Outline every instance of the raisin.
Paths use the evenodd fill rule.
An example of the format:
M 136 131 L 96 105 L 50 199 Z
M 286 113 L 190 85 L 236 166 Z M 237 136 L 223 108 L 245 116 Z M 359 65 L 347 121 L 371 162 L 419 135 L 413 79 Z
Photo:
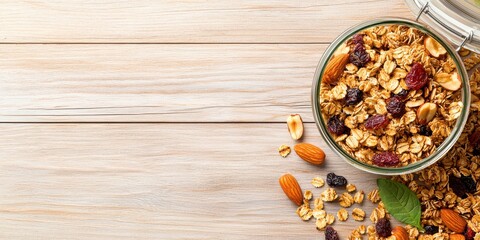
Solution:
M 398 97 L 403 100 L 405 100 L 408 95 L 409 91 L 404 89 L 401 90 L 401 91 L 396 94 L 391 93 L 391 95 L 390 93 L 391 97 Z
M 326 226 L 325 233 L 325 239 L 328 240 L 338 240 L 340 239 L 338 234 L 336 230 L 333 229 L 333 227 L 329 226 L 327 228 Z
M 364 39 L 363 41 L 364 34 L 355 34 L 352 38 L 353 45 L 354 44 L 364 44 Z
M 363 93 L 362 91 L 357 88 L 349 88 L 345 97 L 346 104 L 349 105 L 354 105 L 362 101 Z
M 449 178 L 449 186 L 452 191 L 459 197 L 462 198 L 466 198 L 467 196 L 467 190 L 460 178 L 458 178 L 452 175 L 450 175 Z
M 474 148 L 472 152 L 473 155 L 476 156 L 480 156 L 480 148 Z
M 347 182 L 347 180 L 345 177 L 337 175 L 334 173 L 328 173 L 327 176 L 327 184 L 332 187 L 337 187 L 346 186 Z
M 348 132 L 349 129 L 345 125 L 340 119 L 341 118 L 337 115 L 330 117 L 329 121 L 328 119 L 327 127 L 329 131 L 333 134 L 340 135 Z
M 398 156 L 391 152 L 381 152 L 383 153 L 378 153 L 373 156 L 372 160 L 375 165 L 383 167 L 386 166 L 388 167 L 397 165 L 400 161 Z
M 428 80 L 428 76 L 422 64 L 420 63 L 414 63 L 410 70 L 407 74 L 405 80 L 405 82 L 408 88 L 412 90 L 418 90 L 422 88 L 427 84 Z
M 358 67 L 362 67 L 366 65 L 370 60 L 370 55 L 366 52 L 365 48 L 362 43 L 357 43 L 354 48 L 352 52 L 350 53 L 349 58 L 350 62 L 357 66 Z
M 385 238 L 389 237 L 391 234 L 391 230 L 392 232 L 390 221 L 386 218 L 380 218 L 375 225 L 375 229 L 378 236 Z
M 424 227 L 425 233 L 431 235 L 432 235 L 436 233 L 438 233 L 439 229 L 439 228 L 440 227 L 431 225 L 427 225 L 425 226 Z
M 389 120 L 386 115 L 374 115 L 370 117 L 365 121 L 365 125 L 364 123 L 366 129 L 375 130 L 383 128 L 388 125 L 389 121 Z
M 471 193 L 475 193 L 477 188 L 476 183 L 471 176 L 461 176 L 461 178 L 460 179 L 464 186 L 465 186 L 466 192 Z
M 466 227 L 468 228 L 466 229 L 464 235 L 466 240 L 474 240 L 476 234 L 470 227 Z
M 479 148 L 480 146 L 480 129 L 478 129 L 472 133 L 468 138 L 469 139 L 469 143 L 471 144 L 474 149 Z
M 425 136 L 431 136 L 432 134 L 432 130 L 426 125 L 421 125 L 419 128 L 419 134 Z
M 390 98 L 387 104 L 387 110 L 392 116 L 396 118 L 400 118 L 406 112 L 405 109 L 405 104 L 400 97 L 393 97 L 391 98 Z

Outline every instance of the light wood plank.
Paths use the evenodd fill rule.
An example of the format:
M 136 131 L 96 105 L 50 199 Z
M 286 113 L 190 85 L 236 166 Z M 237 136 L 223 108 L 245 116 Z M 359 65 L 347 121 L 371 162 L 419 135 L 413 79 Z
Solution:
M 97 1 L 71 0 L 31 1 L 4 0 L 0 7 L 0 42 L 73 43 L 107 42 L 126 43 L 130 42 L 143 43 L 175 43 L 179 42 L 198 43 L 202 42 L 215 43 L 284 43 L 288 42 L 303 43 L 309 42 L 322 43 L 332 41 L 336 36 L 347 28 L 363 21 L 381 16 L 414 17 L 402 0 L 362 0 L 348 1 L 314 0 L 294 1 L 274 0 L 258 1 L 254 0 L 208 1 L 156 1 L 148 0 L 126 1 L 113 1 L 109 0 Z
M 286 115 L 295 112 L 302 114 L 305 121 L 313 121 L 310 104 L 310 91 L 315 69 L 326 45 L 308 44 L 221 44 L 205 45 L 201 44 L 123 45 L 102 44 L 42 45 L 0 45 L 0 110 L 0 122 L 71 121 L 75 122 L 92 121 L 138 122 L 144 121 L 167 122 L 190 122 L 194 121 L 215 122 L 284 122 Z
M 293 153 L 286 159 L 281 158 L 275 150 L 281 143 L 294 144 L 283 124 L 1 124 L 0 167 L 2 171 L 0 175 L 0 239 L 285 239 L 323 239 L 322 234 L 315 229 L 314 221 L 302 222 L 295 214 L 296 207 L 285 197 L 277 182 L 280 175 L 288 171 L 296 176 L 304 190 L 311 189 L 317 197 L 326 188 L 314 189 L 309 182 L 315 176 L 325 177 L 329 171 L 344 175 L 361 190 L 369 191 L 375 187 L 375 175 L 367 174 L 353 168 L 331 152 L 320 138 L 314 124 L 306 124 L 305 141 L 313 143 L 323 148 L 327 155 L 326 164 L 320 167 L 311 165 L 301 160 Z M 350 220 L 346 223 L 336 222 L 334 226 L 340 233 L 343 240 L 359 224 L 370 224 L 370 220 L 360 223 Z M 338 203 L 326 203 L 327 212 L 333 213 L 339 208 Z M 362 207 L 369 215 L 373 205 L 366 200 Z

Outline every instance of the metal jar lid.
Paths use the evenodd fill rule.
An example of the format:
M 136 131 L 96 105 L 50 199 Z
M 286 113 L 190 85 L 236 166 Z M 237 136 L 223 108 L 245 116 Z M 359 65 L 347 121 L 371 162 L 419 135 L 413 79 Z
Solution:
M 455 45 L 457 46 L 466 48 L 474 51 L 480 54 L 480 0 L 405 0 L 406 3 L 412 11 L 413 13 L 417 15 L 417 20 L 419 19 L 423 21 L 445 37 Z

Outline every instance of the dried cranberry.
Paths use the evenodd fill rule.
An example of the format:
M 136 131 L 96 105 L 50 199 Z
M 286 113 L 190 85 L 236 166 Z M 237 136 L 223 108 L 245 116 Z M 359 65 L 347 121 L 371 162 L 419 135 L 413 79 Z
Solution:
M 401 91 L 396 94 L 391 93 L 391 97 L 398 97 L 403 100 L 405 100 L 408 95 L 409 91 L 404 89 L 401 90 Z
M 427 225 L 425 226 L 424 227 L 425 233 L 431 235 L 432 235 L 436 233 L 438 233 L 439 229 L 439 228 L 440 227 L 431 225 Z
M 462 198 L 466 198 L 467 196 L 467 190 L 460 178 L 458 178 L 452 175 L 450 175 L 449 178 L 449 186 L 452 191 L 459 197 Z
M 363 41 L 364 34 L 355 34 L 352 38 L 353 45 L 354 44 L 364 44 L 364 39 Z
M 472 194 L 476 192 L 477 187 L 476 183 L 471 176 L 461 176 L 460 181 L 461 179 L 461 181 L 465 187 L 465 188 L 468 193 L 472 193 Z
M 336 230 L 333 229 L 333 227 L 329 226 L 327 228 L 326 226 L 325 233 L 325 239 L 328 240 L 338 240 L 340 239 L 338 234 Z
M 419 129 L 419 134 L 425 136 L 431 136 L 432 134 L 432 130 L 426 125 L 421 125 Z
M 387 126 L 389 122 L 389 120 L 386 115 L 374 115 L 370 117 L 365 121 L 365 125 L 364 123 L 366 129 L 375 130 L 383 128 Z
M 372 160 L 375 165 L 383 167 L 386 166 L 388 167 L 397 165 L 400 161 L 398 156 L 395 154 L 391 152 L 381 152 L 383 153 L 378 153 L 373 156 Z
M 392 232 L 390 221 L 386 218 L 380 218 L 375 225 L 375 229 L 378 236 L 385 238 L 391 236 L 391 230 Z
M 334 173 L 328 173 L 327 176 L 327 184 L 332 187 L 346 186 L 347 182 L 346 178 L 342 176 L 337 175 Z
M 406 112 L 405 109 L 405 104 L 400 97 L 393 97 L 391 98 L 390 98 L 387 104 L 387 110 L 392 116 L 396 118 L 400 118 Z
M 469 227 L 467 227 L 467 229 L 465 231 L 464 235 L 466 240 L 473 240 L 475 237 L 476 233 Z
M 340 119 L 341 118 L 337 115 L 330 117 L 329 121 L 328 119 L 327 127 L 329 131 L 333 134 L 340 135 L 348 132 L 349 129 L 348 129 Z
M 365 48 L 362 43 L 357 43 L 354 48 L 352 52 L 350 53 L 349 58 L 350 62 L 357 66 L 358 67 L 362 67 L 366 65 L 370 60 L 370 55 L 366 52 Z
M 346 104 L 349 105 L 354 105 L 362 101 L 363 93 L 362 91 L 357 88 L 349 88 L 345 97 Z
M 408 88 L 412 90 L 418 90 L 422 88 L 427 84 L 428 80 L 428 76 L 422 64 L 420 63 L 414 63 L 410 70 L 407 74 L 405 80 L 405 82 Z

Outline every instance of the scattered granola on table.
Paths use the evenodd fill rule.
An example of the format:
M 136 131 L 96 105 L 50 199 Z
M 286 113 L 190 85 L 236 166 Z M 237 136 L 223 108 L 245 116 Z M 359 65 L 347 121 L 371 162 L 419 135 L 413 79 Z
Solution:
M 396 167 L 405 166 L 430 156 L 450 134 L 463 107 L 460 90 L 461 84 L 453 59 L 439 43 L 421 31 L 404 25 L 386 25 L 373 27 L 362 31 L 348 40 L 345 47 L 349 52 L 347 57 L 342 53 L 334 55 L 325 69 L 320 90 L 320 108 L 328 130 L 339 146 L 356 159 L 367 164 L 385 167 Z M 476 62 L 476 57 L 471 57 L 472 64 Z

